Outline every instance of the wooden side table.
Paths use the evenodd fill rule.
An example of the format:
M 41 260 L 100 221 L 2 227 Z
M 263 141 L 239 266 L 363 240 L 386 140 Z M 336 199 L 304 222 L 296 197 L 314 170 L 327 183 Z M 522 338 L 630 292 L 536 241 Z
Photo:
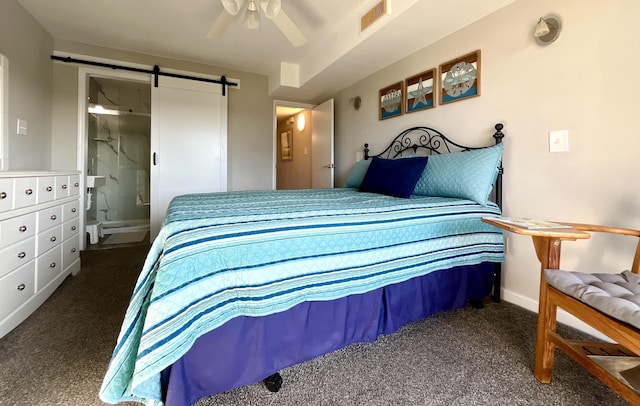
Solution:
M 501 221 L 501 217 L 483 217 L 482 221 L 510 232 L 518 234 L 531 236 L 537 257 L 541 264 L 539 303 L 536 344 L 536 354 L 550 354 L 550 356 L 536 357 L 535 374 L 536 378 L 544 383 L 549 383 L 551 379 L 551 367 L 553 363 L 553 345 L 547 340 L 545 345 L 544 335 L 545 331 L 545 322 L 550 330 L 555 331 L 556 317 L 555 313 L 543 314 L 547 310 L 543 304 L 547 302 L 548 289 L 544 277 L 544 269 L 559 269 L 561 252 L 561 241 L 574 241 L 578 239 L 590 239 L 590 233 L 573 229 L 570 225 L 560 228 L 528 228 L 524 226 Z

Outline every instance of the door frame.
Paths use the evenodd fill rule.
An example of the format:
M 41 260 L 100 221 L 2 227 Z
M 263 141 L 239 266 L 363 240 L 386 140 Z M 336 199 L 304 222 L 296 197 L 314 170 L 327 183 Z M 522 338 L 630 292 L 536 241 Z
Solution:
M 90 77 L 97 77 L 118 80 L 123 80 L 134 81 L 151 84 L 151 75 L 144 73 L 136 73 L 105 68 L 78 66 L 78 108 L 77 129 L 77 157 L 76 168 L 80 173 L 80 210 L 79 217 L 81 234 L 80 241 L 80 250 L 86 249 L 86 197 L 87 193 L 86 186 L 87 167 L 86 166 L 88 146 L 88 122 L 87 118 L 88 100 L 87 94 L 89 81 Z M 142 67 L 141 64 L 136 67 Z
M 278 155 L 277 142 L 278 133 L 277 128 L 278 124 L 277 113 L 277 107 L 290 107 L 306 109 L 312 110 L 317 105 L 312 104 L 296 102 L 281 100 L 273 100 L 273 109 L 272 116 L 273 120 L 272 129 L 272 144 L 272 190 L 276 190 L 277 182 L 277 159 Z M 310 121 L 307 125 L 311 125 Z

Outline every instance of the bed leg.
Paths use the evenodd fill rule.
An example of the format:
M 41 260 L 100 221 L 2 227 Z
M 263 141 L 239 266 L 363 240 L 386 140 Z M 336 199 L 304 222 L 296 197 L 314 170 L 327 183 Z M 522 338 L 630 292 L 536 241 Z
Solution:
M 484 307 L 482 300 L 478 299 L 469 299 L 469 302 L 471 306 L 475 309 L 483 309 Z
M 501 297 L 500 299 L 501 281 L 501 263 L 495 263 L 494 278 L 493 297 L 493 301 L 497 303 L 500 303 Z
M 281 376 L 278 372 L 276 372 L 263 380 L 263 382 L 269 391 L 274 392 L 278 392 L 282 386 L 283 380 Z

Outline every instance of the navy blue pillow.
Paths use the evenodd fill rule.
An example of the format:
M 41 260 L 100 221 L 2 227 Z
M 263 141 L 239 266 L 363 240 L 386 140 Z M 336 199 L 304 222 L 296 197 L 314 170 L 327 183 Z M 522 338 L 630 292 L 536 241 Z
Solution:
M 359 192 L 369 192 L 404 198 L 410 197 L 427 164 L 428 157 L 417 157 L 402 159 L 383 159 L 374 157 L 369 167 L 359 188 Z

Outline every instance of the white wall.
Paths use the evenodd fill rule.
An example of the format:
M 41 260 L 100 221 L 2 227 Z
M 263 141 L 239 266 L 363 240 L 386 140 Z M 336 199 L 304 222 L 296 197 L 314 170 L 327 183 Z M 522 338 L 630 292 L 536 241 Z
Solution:
M 336 95 L 336 137 L 337 185 L 342 185 L 364 143 L 368 141 L 374 154 L 398 132 L 413 125 L 427 125 L 439 129 L 465 144 L 482 145 L 490 142 L 494 123 L 505 123 L 504 178 L 504 211 L 506 215 L 570 221 L 599 223 L 640 228 L 640 188 L 636 179 L 640 171 L 640 139 L 637 120 L 640 83 L 636 78 L 640 65 L 640 53 L 636 52 L 637 44 L 637 18 L 640 14 L 640 2 L 629 0 L 600 1 L 596 0 L 521 0 L 364 79 Z M 377 121 L 378 89 L 477 49 L 482 51 L 481 96 L 383 121 Z M 538 308 L 539 267 L 530 238 L 510 234 L 503 276 L 504 298 L 534 310 Z M 563 245 L 563 265 L 593 271 L 611 269 L 620 270 L 631 265 L 632 244 L 608 238 L 597 240 L 591 250 L 585 248 L 589 243 L 568 242 Z M 542 47 L 535 43 L 532 33 L 539 16 L 558 14 L 564 22 L 560 38 L 550 46 Z M 548 131 L 568 128 L 570 152 L 548 153 Z M 358 95 L 362 97 L 362 107 L 356 112 L 348 100 Z M 600 254 L 599 249 L 607 247 L 608 254 Z
M 49 58 L 53 49 L 53 40 L 34 18 L 29 14 L 14 0 L 1 0 L 0 5 L 0 50 L 9 60 L 9 98 L 8 118 L 9 124 L 8 145 L 9 169 L 14 170 L 30 169 L 37 170 L 49 169 L 51 157 L 52 77 L 52 64 Z M 28 128 L 28 135 L 17 135 L 17 119 L 27 120 Z

